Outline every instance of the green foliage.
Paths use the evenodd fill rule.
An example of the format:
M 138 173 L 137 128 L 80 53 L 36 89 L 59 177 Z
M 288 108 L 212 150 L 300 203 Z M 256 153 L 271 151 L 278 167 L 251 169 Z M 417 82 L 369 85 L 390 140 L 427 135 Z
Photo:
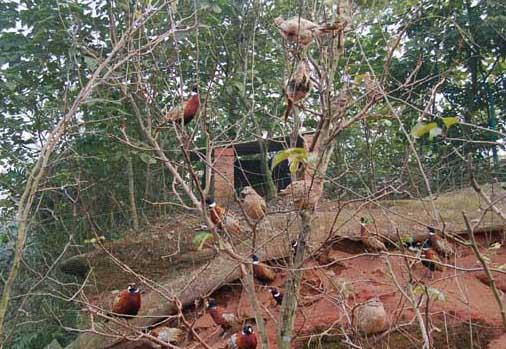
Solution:
M 411 135 L 415 138 L 420 138 L 429 133 L 429 139 L 431 140 L 436 137 L 442 135 L 443 131 L 442 128 L 438 127 L 438 122 L 433 122 L 427 123 L 420 121 L 413 127 L 411 131 Z M 441 119 L 444 125 L 447 129 L 459 123 L 459 117 L 445 117 Z
M 413 236 L 405 234 L 403 235 L 401 235 L 400 240 L 401 244 L 410 244 L 414 242 L 415 241 L 413 237 Z
M 272 169 L 279 165 L 282 161 L 288 160 L 289 164 L 289 169 L 292 175 L 296 174 L 298 170 L 300 165 L 306 163 L 308 160 L 309 155 L 306 149 L 302 148 L 291 148 L 280 151 L 276 154 L 272 162 Z
M 194 237 L 192 241 L 192 245 L 193 249 L 198 251 L 205 247 L 207 242 L 209 244 L 214 239 L 214 235 L 210 232 L 206 231 L 202 231 L 197 233 Z

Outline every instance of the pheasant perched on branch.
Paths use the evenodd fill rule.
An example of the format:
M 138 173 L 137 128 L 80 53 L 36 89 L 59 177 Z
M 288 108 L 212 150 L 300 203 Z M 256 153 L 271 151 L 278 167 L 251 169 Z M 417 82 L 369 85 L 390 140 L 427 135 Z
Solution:
M 198 114 L 200 106 L 200 99 L 198 91 L 198 86 L 194 86 L 192 89 L 191 97 L 180 105 L 172 109 L 165 114 L 164 118 L 166 122 L 173 122 L 177 124 L 187 124 L 192 121 L 194 117 Z
M 243 196 L 243 205 L 246 215 L 251 219 L 255 221 L 259 221 L 265 216 L 267 207 L 266 208 L 266 203 L 264 199 L 250 186 L 245 186 L 241 192 Z
M 275 18 L 274 23 L 278 28 L 282 36 L 288 41 L 293 43 L 297 43 L 304 48 L 313 42 L 314 39 L 324 34 L 342 30 L 344 25 L 340 23 L 332 24 L 324 24 L 320 25 L 298 16 L 295 16 L 285 20 L 282 16 Z
M 287 108 L 285 114 L 284 120 L 286 122 L 294 104 L 304 99 L 308 94 L 311 88 L 310 73 L 308 63 L 304 60 L 300 60 L 297 65 L 295 70 L 288 80 L 286 84 L 285 91 L 287 99 Z
M 284 189 L 279 192 L 280 197 L 281 196 L 289 197 L 293 200 L 295 208 L 300 210 L 305 209 L 315 208 L 316 205 L 322 193 L 322 186 L 321 179 L 316 179 L 314 180 L 308 179 L 306 180 L 301 180 L 295 181 L 291 183 Z
M 133 282 L 132 284 L 129 284 L 127 289 L 122 291 L 117 295 L 113 301 L 112 308 L 113 315 L 125 318 L 130 318 L 137 315 L 141 305 L 141 296 L 140 291 Z
M 241 228 L 238 221 L 231 215 L 226 213 L 225 209 L 217 204 L 213 198 L 207 198 L 206 203 L 208 207 L 209 212 L 211 221 L 219 228 L 233 235 L 237 235 L 241 233 Z

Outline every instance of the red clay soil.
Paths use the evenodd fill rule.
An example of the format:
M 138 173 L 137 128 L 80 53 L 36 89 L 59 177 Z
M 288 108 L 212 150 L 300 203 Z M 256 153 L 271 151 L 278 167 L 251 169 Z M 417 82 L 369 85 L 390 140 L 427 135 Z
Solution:
M 407 268 L 403 257 L 395 256 L 356 256 L 356 252 L 361 249 L 361 244 L 349 242 L 336 247 L 330 251 L 330 258 L 341 261 L 328 267 L 320 266 L 315 260 L 309 260 L 305 265 L 308 269 L 304 275 L 295 327 L 296 336 L 293 347 L 298 348 L 303 346 L 313 334 L 317 334 L 331 328 L 330 333 L 338 333 L 337 329 L 341 327 L 353 334 L 351 326 L 352 308 L 372 297 L 379 297 L 385 306 L 391 327 L 406 324 L 411 321 L 415 328 L 417 324 L 412 308 L 401 295 L 388 271 L 387 257 L 399 285 L 405 289 L 408 278 Z M 424 284 L 441 291 L 446 300 L 430 300 L 429 314 L 435 335 L 439 332 L 448 342 L 440 348 L 464 348 L 455 343 L 451 345 L 452 338 L 448 334 L 448 328 L 456 324 L 475 323 L 488 330 L 489 337 L 487 341 L 495 340 L 489 344 L 488 349 L 506 348 L 506 338 L 502 329 L 501 315 L 496 300 L 487 284 L 489 280 L 480 272 L 470 272 L 447 269 L 443 272 L 436 272 L 431 279 L 426 270 L 418 261 L 412 269 L 414 278 L 413 287 Z M 246 319 L 254 316 L 246 295 L 239 284 L 222 287 L 213 295 L 226 310 L 237 314 L 242 318 Z M 189 314 L 190 319 L 195 321 L 194 327 L 212 348 L 223 348 L 229 335 L 222 336 L 222 331 L 213 322 L 209 315 L 200 308 L 197 313 Z M 258 299 L 264 307 L 264 317 L 271 348 L 276 348 L 276 322 L 279 317 L 280 307 L 276 305 L 269 292 L 267 286 L 257 284 L 256 289 Z M 491 266 L 502 269 L 506 264 L 506 249 L 502 247 L 498 249 L 483 248 L 482 252 L 491 262 Z M 447 262 L 458 267 L 468 269 L 481 267 L 470 250 L 459 249 L 459 257 L 454 261 Z M 280 265 L 276 265 L 279 269 L 278 278 L 272 285 L 282 290 L 288 274 Z M 506 274 L 494 273 L 498 287 L 506 286 Z M 420 336 L 412 335 L 410 339 L 413 348 L 422 347 Z M 192 348 L 202 347 L 196 343 L 185 342 L 181 345 Z M 402 348 L 391 343 L 390 346 L 371 346 L 375 348 L 383 347 Z M 383 335 L 383 344 L 391 336 Z M 394 254 L 400 251 L 390 250 Z M 401 346 L 407 348 L 412 346 Z

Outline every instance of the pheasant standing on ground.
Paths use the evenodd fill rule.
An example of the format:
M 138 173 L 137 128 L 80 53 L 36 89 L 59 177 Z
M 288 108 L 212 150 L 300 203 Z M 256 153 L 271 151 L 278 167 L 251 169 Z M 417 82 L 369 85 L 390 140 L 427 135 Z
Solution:
M 361 217 L 360 222 L 360 237 L 362 242 L 366 247 L 369 251 L 370 250 L 377 252 L 383 251 L 387 251 L 387 249 L 385 245 L 382 241 L 375 237 L 369 235 L 369 231 L 366 227 L 365 217 Z
M 241 332 L 232 335 L 229 340 L 227 348 L 232 349 L 256 349 L 257 345 L 257 340 L 256 333 L 254 333 L 252 326 L 246 325 Z
M 355 328 L 367 335 L 376 333 L 381 332 L 385 330 L 387 325 L 387 316 L 382 302 L 377 298 L 372 298 L 366 302 L 356 307 L 353 311 L 353 324 Z
M 433 272 L 438 271 L 443 271 L 443 266 L 439 264 L 441 261 L 438 256 L 436 252 L 431 248 L 424 248 L 424 249 L 421 256 L 422 260 L 422 264 L 428 269 L 430 277 L 432 278 L 433 276 Z
M 130 318 L 137 315 L 141 305 L 141 296 L 140 291 L 133 282 L 132 284 L 129 284 L 127 289 L 122 291 L 117 295 L 113 301 L 112 308 L 113 315 L 125 318 Z
M 218 305 L 215 299 L 212 298 L 208 300 L 208 307 L 207 305 L 208 312 L 216 325 L 221 326 L 224 331 L 227 331 L 231 329 L 237 329 L 241 327 L 241 322 L 235 314 L 231 313 L 226 313 L 223 307 Z
M 331 25 L 325 24 L 320 25 L 298 16 L 295 16 L 285 20 L 282 16 L 275 18 L 274 22 L 283 37 L 288 41 L 293 43 L 297 43 L 304 48 L 313 42 L 314 39 L 326 33 L 330 33 L 344 29 L 343 28 L 343 24 L 339 23 Z
M 439 255 L 445 258 L 448 258 L 454 255 L 455 255 L 455 251 L 450 243 L 445 239 L 437 235 L 435 229 L 432 227 L 428 227 L 429 235 L 429 246 L 433 248 Z
M 264 199 L 250 186 L 246 186 L 241 192 L 243 196 L 243 205 L 246 215 L 251 219 L 255 221 L 259 221 L 265 216 L 267 207 L 266 208 L 266 203 Z
M 270 288 L 269 290 L 273 298 L 276 302 L 277 305 L 281 305 L 283 300 L 283 293 L 281 292 L 276 288 Z
M 266 265 L 260 262 L 258 257 L 254 254 L 252 257 L 254 275 L 256 279 L 263 283 L 269 283 L 275 280 L 276 278 L 276 272 L 274 271 Z
M 287 100 L 287 107 L 284 118 L 285 122 L 286 122 L 291 111 L 296 103 L 304 99 L 308 94 L 311 88 L 310 73 L 309 66 L 306 60 L 301 59 L 298 63 L 295 70 L 287 81 L 285 89 Z
M 165 114 L 164 118 L 166 122 L 173 122 L 180 125 L 182 121 L 184 125 L 192 121 L 194 117 L 198 114 L 200 106 L 200 99 L 198 91 L 198 86 L 194 86 L 192 89 L 191 97 L 187 100 L 181 105 L 177 106 L 169 111 Z

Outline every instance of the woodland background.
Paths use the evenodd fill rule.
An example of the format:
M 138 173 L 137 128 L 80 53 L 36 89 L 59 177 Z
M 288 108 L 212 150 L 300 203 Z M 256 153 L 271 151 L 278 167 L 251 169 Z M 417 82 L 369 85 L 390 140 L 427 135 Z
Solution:
M 130 36 L 124 52 L 115 62 L 125 59 L 109 78 L 96 85 L 92 94 L 82 105 L 48 162 L 31 210 L 28 237 L 6 320 L 8 348 L 40 348 L 54 339 L 66 345 L 76 336 L 63 326 L 74 327 L 80 322 L 80 307 L 67 301 L 71 286 L 82 281 L 61 272 L 55 265 L 63 253 L 76 254 L 95 248 L 90 241 L 97 234 L 110 241 L 134 234 L 182 209 L 172 193 L 172 176 L 152 152 L 144 151 L 142 132 L 122 88 L 150 103 L 141 104 L 142 111 L 158 119 L 164 109 L 179 103 L 195 83 L 200 86 L 203 106 L 200 119 L 189 127 L 194 133 L 194 148 L 207 148 L 210 142 L 223 144 L 260 138 L 264 131 L 271 137 L 288 134 L 290 130 L 282 121 L 285 105 L 283 86 L 290 69 L 281 38 L 273 24 L 274 17 L 300 14 L 318 20 L 333 18 L 326 8 L 338 1 L 217 1 L 179 0 L 159 11 Z M 506 96 L 506 6 L 500 0 L 450 0 L 354 1 L 353 25 L 346 35 L 345 48 L 333 86 L 336 91 L 345 85 L 360 93 L 367 73 L 382 76 L 392 106 L 401 117 L 396 119 L 385 102 L 375 105 L 368 118 L 346 129 L 335 139 L 336 149 L 329 164 L 328 177 L 339 178 L 339 186 L 327 185 L 324 193 L 327 199 L 357 199 L 391 186 L 398 188 L 397 198 L 420 198 L 428 195 L 419 166 L 412 154 L 405 131 L 414 127 L 423 113 L 431 119 L 458 116 L 461 122 L 431 140 L 427 135 L 416 140 L 415 146 L 434 194 L 468 186 L 465 159 L 472 157 L 479 182 L 505 182 L 504 147 Z M 78 1 L 32 0 L 0 2 L 0 290 L 4 285 L 12 261 L 18 224 L 14 216 L 28 177 L 48 134 L 71 106 L 72 101 L 111 51 L 114 43 L 140 15 L 161 4 L 155 1 Z M 179 141 L 168 132 L 159 139 L 164 152 L 175 163 L 184 163 Z M 176 25 L 185 29 L 165 37 L 163 42 L 139 54 L 126 55 Z M 305 112 L 301 130 L 315 130 L 319 118 Z M 417 83 L 408 89 L 401 85 L 418 64 Z M 387 66 L 384 59 L 402 31 L 402 40 Z M 306 102 L 308 109 L 319 104 L 316 90 Z M 193 168 L 202 176 L 206 166 L 196 162 Z M 441 81 L 436 98 L 430 98 L 434 86 Z M 136 147 L 122 143 L 125 133 Z M 139 73 L 146 84 L 138 84 Z

